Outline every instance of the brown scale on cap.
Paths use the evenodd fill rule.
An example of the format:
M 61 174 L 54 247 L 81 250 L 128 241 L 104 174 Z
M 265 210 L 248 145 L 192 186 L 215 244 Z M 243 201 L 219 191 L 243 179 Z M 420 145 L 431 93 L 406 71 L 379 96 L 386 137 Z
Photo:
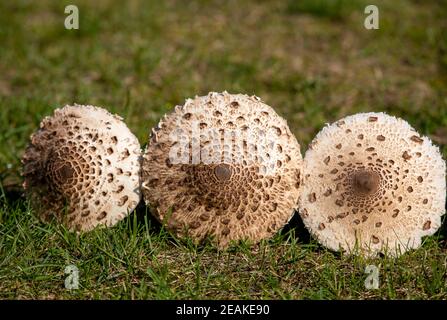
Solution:
M 262 102 L 259 98 L 238 94 L 234 95 L 225 93 L 211 93 L 206 96 L 188 99 L 183 106 L 177 106 L 174 111 L 164 117 L 153 131 L 143 159 L 143 196 L 156 218 L 164 223 L 172 232 L 181 237 L 189 235 L 198 242 L 209 236 L 223 249 L 232 241 L 245 240 L 257 242 L 273 235 L 287 223 L 292 216 L 298 200 L 302 159 L 299 145 L 289 129 L 285 120 L 278 116 L 272 108 Z
M 138 141 L 119 117 L 113 115 L 101 108 L 90 106 L 74 105 L 55 110 L 54 115 L 43 120 L 38 131 L 32 135 L 31 141 L 22 158 L 25 190 L 38 216 L 45 221 L 54 219 L 66 225 L 70 230 L 87 231 L 99 225 L 113 226 L 135 208 L 140 198 L 140 147 Z M 130 173 L 122 176 L 114 175 L 116 171 Z
M 381 113 L 366 113 L 347 117 L 333 125 L 325 127 L 312 142 L 312 149 L 307 151 L 304 160 L 302 192 L 299 203 L 300 211 L 307 212 L 303 217 L 304 223 L 323 244 L 334 250 L 352 251 L 359 248 L 358 254 L 371 255 L 386 251 L 391 254 L 397 255 L 420 245 L 422 236 L 432 235 L 441 225 L 441 217 L 445 211 L 446 186 L 445 181 L 445 163 L 441 156 L 438 148 L 434 146 L 428 138 L 419 136 L 407 122 Z M 331 160 L 343 157 L 343 162 Z

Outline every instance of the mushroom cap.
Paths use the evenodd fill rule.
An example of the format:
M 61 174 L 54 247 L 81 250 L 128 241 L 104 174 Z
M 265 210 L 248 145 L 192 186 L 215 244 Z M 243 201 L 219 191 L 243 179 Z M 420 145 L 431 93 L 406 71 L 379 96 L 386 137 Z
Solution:
M 130 131 L 120 117 L 111 114 L 104 109 L 92 106 L 74 105 L 55 110 L 53 116 L 44 118 L 40 125 L 40 129 L 31 136 L 31 141 L 22 157 L 24 182 L 24 188 L 38 216 L 44 221 L 55 219 L 73 231 L 88 231 L 99 225 L 112 226 L 129 214 L 137 205 L 140 199 L 140 167 L 141 155 L 139 141 Z
M 147 204 L 152 207 L 152 214 L 170 230 L 179 237 L 189 236 L 197 243 L 209 236 L 221 248 L 227 247 L 231 241 L 247 240 L 253 243 L 272 236 L 290 220 L 297 206 L 302 158 L 299 145 L 284 119 L 277 115 L 273 109 L 254 96 L 250 97 L 242 94 L 212 93 L 205 96 L 188 99 L 183 106 L 176 106 L 174 111 L 164 117 L 153 131 L 143 158 L 142 170 L 143 174 L 143 196 Z
M 381 113 L 362 113 L 347 117 L 323 128 L 311 143 L 305 155 L 301 196 L 299 202 L 300 214 L 307 228 L 322 244 L 333 250 L 341 250 L 373 257 L 380 252 L 396 256 L 421 245 L 421 237 L 431 235 L 441 226 L 441 217 L 445 212 L 446 191 L 445 170 L 445 163 L 438 148 L 432 144 L 429 138 L 420 136 L 406 121 Z

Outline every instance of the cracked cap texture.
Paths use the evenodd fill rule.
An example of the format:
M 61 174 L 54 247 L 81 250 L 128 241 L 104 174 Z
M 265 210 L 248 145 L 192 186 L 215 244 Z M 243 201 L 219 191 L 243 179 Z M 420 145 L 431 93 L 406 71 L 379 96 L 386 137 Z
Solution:
M 381 113 L 363 113 L 347 117 L 325 127 L 314 139 L 304 157 L 304 170 L 299 207 L 300 214 L 307 228 L 321 243 L 331 249 L 348 251 L 370 256 L 381 252 L 396 256 L 410 249 L 419 247 L 423 236 L 432 235 L 441 226 L 441 217 L 445 211 L 446 190 L 445 171 L 445 163 L 438 148 L 432 144 L 429 138 L 419 135 L 406 121 Z
M 136 207 L 140 198 L 140 146 L 136 138 L 129 130 L 120 117 L 111 114 L 104 109 L 92 106 L 74 105 L 55 110 L 54 114 L 41 122 L 39 130 L 34 133 L 22 159 L 25 191 L 39 217 L 45 221 L 55 219 L 74 231 L 88 231 L 99 225 L 112 226 L 125 217 Z
M 231 241 L 248 240 L 255 243 L 273 235 L 287 223 L 292 216 L 297 203 L 302 159 L 298 142 L 290 131 L 285 120 L 278 116 L 273 109 L 254 96 L 223 92 L 190 99 L 163 118 L 153 131 L 143 159 L 143 196 L 156 218 L 165 224 L 168 229 L 180 237 L 189 236 L 197 242 L 210 236 L 220 248 L 226 247 Z

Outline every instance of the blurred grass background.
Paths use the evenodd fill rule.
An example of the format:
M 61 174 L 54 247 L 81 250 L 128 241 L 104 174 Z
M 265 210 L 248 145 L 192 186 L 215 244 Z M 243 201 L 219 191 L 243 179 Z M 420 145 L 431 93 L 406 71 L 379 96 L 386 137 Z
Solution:
M 99 105 L 121 115 L 143 145 L 151 129 L 163 114 L 190 97 L 224 90 L 258 95 L 288 121 L 304 152 L 309 142 L 324 124 L 353 113 L 364 111 L 383 111 L 405 118 L 420 132 L 431 137 L 447 156 L 447 0 L 376 0 L 372 3 L 364 0 L 160 1 L 31 1 L 0 1 L 0 184 L 6 190 L 20 184 L 20 159 L 31 133 L 36 130 L 41 119 L 57 107 L 74 103 Z M 280 236 L 269 245 L 260 246 L 270 254 L 260 255 L 242 247 L 227 255 L 214 252 L 212 248 L 202 249 L 178 246 L 162 231 L 151 231 L 146 224 L 133 227 L 132 216 L 116 229 L 95 232 L 80 239 L 67 234 L 57 226 L 44 226 L 35 220 L 25 202 L 13 202 L 3 191 L 0 221 L 0 297 L 42 298 L 121 298 L 220 298 L 446 298 L 446 240 L 434 240 L 421 250 L 402 258 L 403 264 L 388 260 L 376 262 L 389 267 L 390 280 L 378 291 L 365 291 L 363 285 L 363 265 L 325 251 L 315 244 L 303 243 L 295 236 Z M 83 265 L 84 278 L 83 289 L 74 294 L 63 289 L 63 264 L 74 260 Z M 367 4 L 376 4 L 380 11 L 380 30 L 364 29 L 364 9 Z M 77 4 L 80 14 L 80 30 L 66 30 L 64 9 L 67 4 Z M 281 264 L 288 254 L 281 255 L 284 249 L 298 262 Z M 148 235 L 122 244 L 135 233 Z M 270 257 L 270 262 L 256 268 L 264 257 Z M 130 251 L 119 251 L 122 246 L 132 246 Z M 181 274 L 189 268 L 192 275 Z M 109 247 L 106 239 L 117 245 Z

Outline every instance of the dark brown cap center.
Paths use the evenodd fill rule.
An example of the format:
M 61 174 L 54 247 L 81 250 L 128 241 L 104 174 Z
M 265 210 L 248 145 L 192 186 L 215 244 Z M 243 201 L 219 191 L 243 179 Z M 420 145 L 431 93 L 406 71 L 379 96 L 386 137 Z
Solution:
M 229 180 L 232 174 L 230 166 L 227 164 L 219 164 L 214 168 L 214 172 L 216 176 L 219 180 L 223 182 Z
M 76 181 L 78 177 L 78 173 L 76 169 L 76 161 L 68 155 L 64 154 L 58 154 L 56 151 L 50 154 L 47 160 L 46 167 L 47 165 L 46 171 L 47 181 L 53 185 L 57 189 L 62 192 L 63 192 Z
M 58 174 L 61 180 L 64 181 L 71 179 L 72 179 L 75 173 L 75 170 L 69 165 L 65 164 L 60 168 L 58 170 Z
M 374 194 L 379 187 L 380 183 L 380 175 L 374 172 L 366 171 L 355 172 L 353 178 L 353 188 L 356 193 L 365 195 Z

